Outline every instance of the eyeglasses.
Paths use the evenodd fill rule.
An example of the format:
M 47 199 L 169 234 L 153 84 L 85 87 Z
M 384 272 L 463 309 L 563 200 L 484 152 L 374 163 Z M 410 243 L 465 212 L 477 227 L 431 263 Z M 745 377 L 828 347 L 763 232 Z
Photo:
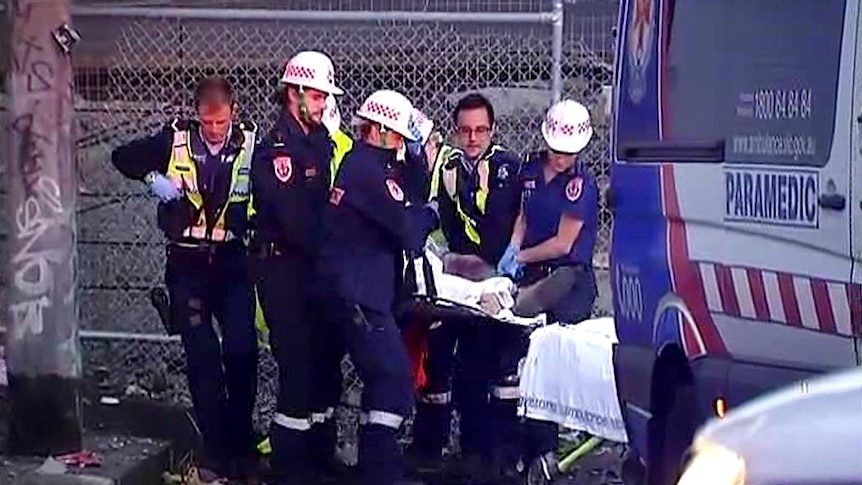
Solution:
M 477 136 L 486 136 L 490 133 L 491 129 L 489 126 L 480 126 L 475 128 L 467 127 L 458 127 L 457 130 L 458 134 L 462 136 L 468 137 L 472 134 L 475 134 Z

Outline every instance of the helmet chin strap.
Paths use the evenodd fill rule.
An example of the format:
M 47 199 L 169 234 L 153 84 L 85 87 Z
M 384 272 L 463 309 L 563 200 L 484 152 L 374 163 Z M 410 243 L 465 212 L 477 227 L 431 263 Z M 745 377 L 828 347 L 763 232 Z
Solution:
M 381 124 L 380 127 L 380 132 L 381 148 L 387 149 L 389 148 L 388 144 L 384 135 L 388 132 L 387 128 L 385 127 Z
M 299 108 L 300 116 L 305 123 L 310 126 L 314 123 L 308 108 L 306 94 L 303 86 L 299 86 L 298 92 L 299 94 Z

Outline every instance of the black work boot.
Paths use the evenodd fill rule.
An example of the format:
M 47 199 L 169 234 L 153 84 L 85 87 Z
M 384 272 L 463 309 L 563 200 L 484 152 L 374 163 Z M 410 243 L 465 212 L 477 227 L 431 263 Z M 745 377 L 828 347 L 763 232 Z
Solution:
M 361 431 L 359 447 L 359 456 L 361 479 L 362 485 L 394 485 L 404 482 L 404 472 L 402 452 L 397 440 L 398 434 L 397 430 L 378 424 L 366 424 Z

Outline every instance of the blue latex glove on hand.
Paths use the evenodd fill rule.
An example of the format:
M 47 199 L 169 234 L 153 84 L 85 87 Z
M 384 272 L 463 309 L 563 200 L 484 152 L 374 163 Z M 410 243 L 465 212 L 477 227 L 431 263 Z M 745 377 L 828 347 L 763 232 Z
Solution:
M 519 263 L 513 259 L 508 266 L 503 269 L 503 274 L 508 276 L 512 278 L 513 280 L 517 280 L 521 275 L 523 270 L 523 264 Z
M 515 277 L 515 274 L 511 274 L 509 270 L 513 270 L 513 266 L 518 265 L 516 259 L 519 249 L 512 245 L 509 245 L 498 263 L 496 269 L 499 274 L 510 274 Z
M 162 174 L 158 173 L 154 173 L 149 176 L 149 184 L 151 192 L 163 202 L 166 202 L 180 198 L 181 194 L 179 189 L 169 178 Z

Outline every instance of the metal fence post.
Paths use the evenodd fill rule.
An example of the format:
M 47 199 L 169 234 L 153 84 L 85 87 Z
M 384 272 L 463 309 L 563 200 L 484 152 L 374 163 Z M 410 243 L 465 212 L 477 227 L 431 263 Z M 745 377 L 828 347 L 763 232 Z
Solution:
M 563 0 L 556 0 L 553 2 L 552 19 L 552 56 L 551 81 L 552 103 L 560 101 L 562 93 L 562 66 L 564 23 L 564 15 Z
M 79 450 L 81 446 L 81 401 L 80 397 L 81 363 L 76 298 L 76 220 L 75 209 L 77 181 L 72 153 L 73 83 L 71 59 L 68 50 L 78 37 L 69 29 L 70 7 L 68 0 L 18 0 L 11 2 L 13 63 L 10 78 L 12 120 L 7 129 L 10 142 L 7 187 L 11 232 L 8 243 L 6 315 L 10 326 L 6 338 L 11 413 L 9 448 L 13 454 L 55 455 Z

